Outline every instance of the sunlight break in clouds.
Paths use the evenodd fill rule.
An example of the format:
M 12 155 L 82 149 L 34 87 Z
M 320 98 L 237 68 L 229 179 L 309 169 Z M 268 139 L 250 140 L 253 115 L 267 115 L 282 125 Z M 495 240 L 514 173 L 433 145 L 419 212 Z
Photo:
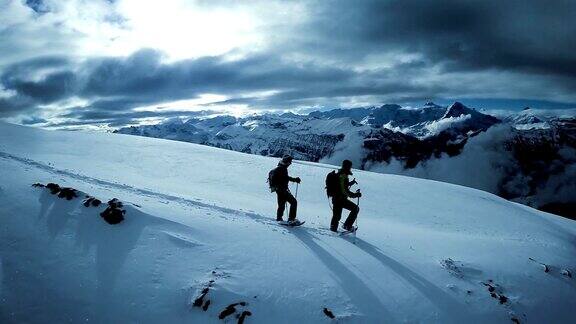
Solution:
M 147 1 L 125 0 L 118 3 L 117 8 L 118 13 L 125 19 L 124 25 L 126 29 L 114 43 L 122 54 L 146 47 L 157 49 L 167 54 L 170 60 L 177 60 L 195 57 L 220 55 L 237 48 L 251 47 L 255 49 L 262 41 L 261 36 L 255 31 L 260 19 L 247 10 L 238 7 L 234 11 L 223 8 L 205 8 L 198 6 L 193 2 L 180 0 L 164 1 Z

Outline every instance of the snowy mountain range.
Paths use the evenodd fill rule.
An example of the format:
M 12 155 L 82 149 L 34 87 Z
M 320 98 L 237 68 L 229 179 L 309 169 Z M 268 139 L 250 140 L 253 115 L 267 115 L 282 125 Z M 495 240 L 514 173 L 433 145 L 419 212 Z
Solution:
M 156 125 L 135 126 L 118 129 L 117 133 L 178 140 L 224 148 L 242 152 L 270 156 L 281 156 L 286 153 L 290 153 L 301 159 L 309 161 L 318 161 L 333 154 L 337 146 L 347 146 L 362 145 L 364 140 L 372 141 L 380 130 L 392 130 L 387 134 L 398 134 L 398 141 L 422 141 L 432 137 L 451 134 L 443 139 L 461 140 L 500 122 L 497 118 L 483 114 L 456 102 L 448 107 L 440 107 L 430 102 L 420 109 L 409 109 L 394 105 L 368 108 L 340 109 L 322 112 L 318 111 L 305 115 L 286 113 L 281 115 L 267 114 L 238 118 L 230 116 L 222 116 L 200 119 L 194 118 L 186 120 L 175 118 Z M 363 139 L 357 144 L 359 138 Z
M 338 165 L 343 158 L 352 159 L 361 169 L 408 175 L 465 185 L 492 192 L 507 198 L 576 219 L 576 180 L 555 180 L 556 178 L 575 179 L 576 147 L 574 143 L 576 118 L 560 118 L 546 115 L 531 109 L 498 118 L 478 111 L 456 102 L 446 108 L 430 102 L 419 108 L 408 108 L 390 104 L 377 107 L 317 111 L 304 115 L 290 113 L 254 115 L 246 117 L 218 116 L 211 118 L 172 119 L 156 125 L 135 126 L 118 129 L 118 133 L 177 140 L 207 145 L 247 153 L 278 157 L 288 153 L 302 160 L 328 163 Z M 485 164 L 483 180 L 474 165 Z
M 197 144 L 117 134 L 51 131 L 0 123 L 0 319 L 0 323 L 445 323 L 573 323 L 576 319 L 574 312 L 576 259 L 576 222 L 509 201 L 483 191 L 436 181 L 358 170 L 353 171 L 363 193 L 356 236 L 339 236 L 327 230 L 331 212 L 324 190 L 324 177 L 334 166 L 297 160 L 289 169 L 291 175 L 303 178 L 298 191 L 298 218 L 307 222 L 302 227 L 286 228 L 275 222 L 276 199 L 265 183 L 267 172 L 277 164 L 277 158 L 245 154 Z M 335 120 L 317 120 L 325 127 Z

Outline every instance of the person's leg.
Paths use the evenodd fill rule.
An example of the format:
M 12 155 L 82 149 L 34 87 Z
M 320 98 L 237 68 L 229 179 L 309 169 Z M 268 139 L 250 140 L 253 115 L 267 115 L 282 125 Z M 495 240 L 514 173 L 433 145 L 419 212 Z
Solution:
M 332 199 L 333 207 L 332 212 L 333 210 L 333 214 L 330 227 L 331 231 L 337 232 L 335 231 L 337 231 L 342 212 L 342 206 L 340 202 L 334 199 Z
M 283 221 L 283 215 L 285 210 L 285 206 L 286 202 L 285 195 L 283 192 L 279 191 L 277 191 L 277 200 L 278 204 L 277 213 L 277 221 Z
M 290 205 L 289 216 L 288 221 L 292 221 L 296 219 L 297 211 L 297 201 L 293 195 L 289 192 L 287 192 L 286 195 L 286 200 Z
M 342 207 L 348 210 L 350 210 L 350 213 L 346 220 L 344 224 L 344 228 L 348 230 L 352 227 L 356 219 L 359 212 L 359 208 L 356 204 L 351 201 L 347 199 L 344 202 Z

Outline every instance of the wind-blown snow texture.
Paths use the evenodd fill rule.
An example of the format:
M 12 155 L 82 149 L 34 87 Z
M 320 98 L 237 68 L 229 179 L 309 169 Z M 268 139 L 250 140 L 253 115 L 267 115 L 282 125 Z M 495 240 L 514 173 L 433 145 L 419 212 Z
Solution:
M 327 229 L 330 211 L 324 192 L 324 176 L 332 166 L 296 161 L 289 171 L 303 179 L 298 191 L 300 219 L 307 221 L 303 227 L 290 229 L 274 224 L 275 195 L 269 193 L 265 182 L 267 171 L 276 165 L 277 159 L 186 143 L 113 134 L 45 131 L 0 123 L 0 309 L 0 323 L 112 322 L 219 323 L 218 317 L 231 303 L 246 302 L 245 306 L 236 305 L 236 314 L 249 310 L 245 323 L 330 323 L 326 313 L 332 312 L 341 323 L 425 322 L 430 323 L 497 322 L 573 322 L 576 281 L 560 272 L 576 269 L 575 252 L 576 223 L 511 202 L 482 191 L 439 182 L 361 171 L 353 172 L 363 191 L 357 238 L 333 236 Z M 81 199 L 64 200 L 50 194 L 46 189 L 31 187 L 35 183 L 57 182 L 103 200 L 117 198 L 124 202 L 125 220 L 117 225 L 109 225 L 98 215 L 106 206 L 84 208 Z M 205 289 L 210 303 L 206 311 L 192 305 Z M 232 314 L 225 321 L 237 322 Z M 548 273 L 538 261 L 548 265 Z

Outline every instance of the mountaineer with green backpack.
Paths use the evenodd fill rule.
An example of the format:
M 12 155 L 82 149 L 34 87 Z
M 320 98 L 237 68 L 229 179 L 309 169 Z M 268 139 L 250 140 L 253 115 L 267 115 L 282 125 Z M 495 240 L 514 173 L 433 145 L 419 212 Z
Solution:
M 343 226 L 343 229 L 348 232 L 353 232 L 357 229 L 353 226 L 359 212 L 359 206 L 347 198 L 360 198 L 362 195 L 358 189 L 355 193 L 350 191 L 351 186 L 357 183 L 355 180 L 349 181 L 348 175 L 352 175 L 351 169 L 353 163 L 349 160 L 343 160 L 341 169 L 329 173 L 326 178 L 326 188 L 328 197 L 332 198 L 333 209 L 333 214 L 330 227 L 330 231 L 337 232 L 343 209 L 351 210 Z

